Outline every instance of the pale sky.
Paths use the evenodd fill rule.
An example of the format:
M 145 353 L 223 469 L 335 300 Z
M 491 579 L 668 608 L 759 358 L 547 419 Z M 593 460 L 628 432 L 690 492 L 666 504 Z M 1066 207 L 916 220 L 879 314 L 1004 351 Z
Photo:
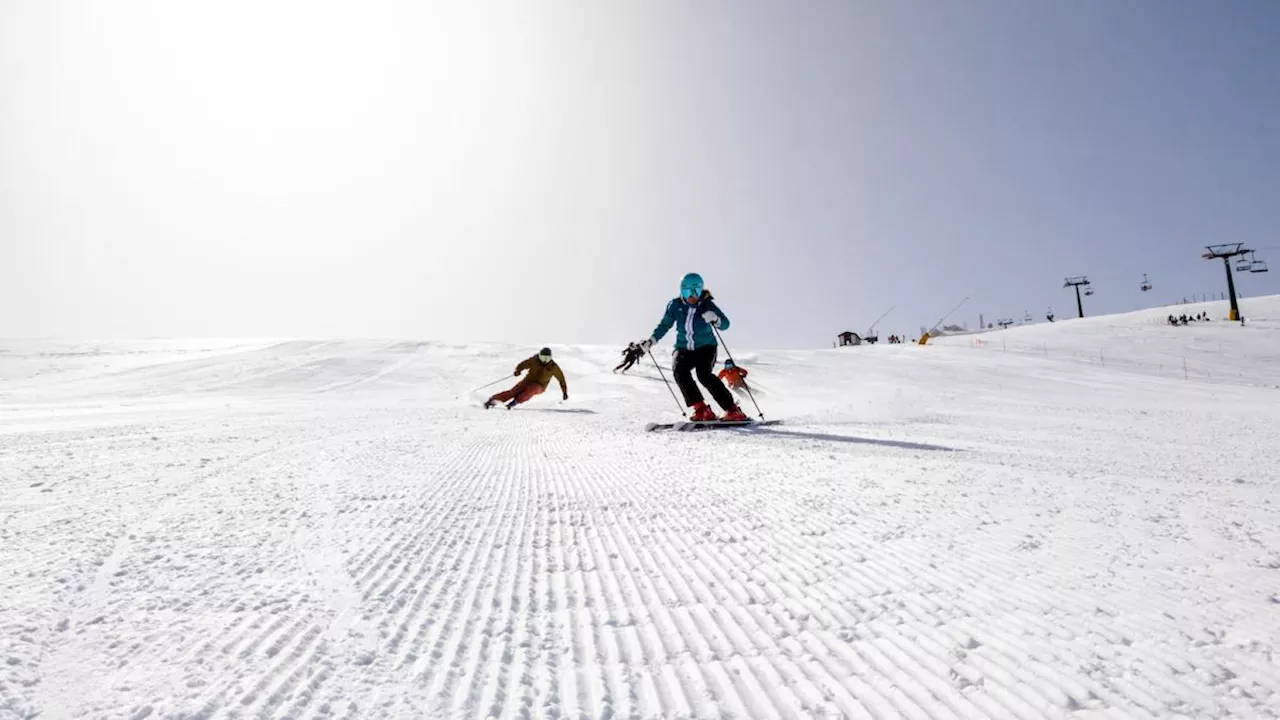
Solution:
M 844 328 L 860 331 L 894 305 L 880 332 L 916 333 L 966 296 L 972 298 L 955 320 L 1075 312 L 1063 276 L 1089 273 L 1097 290 L 1087 312 L 1120 311 L 1226 289 L 1221 265 L 1197 258 L 1205 243 L 1240 241 L 1260 248 L 1277 271 L 1237 278 L 1242 294 L 1280 293 L 1280 3 L 1262 0 L 886 1 L 407 2 L 306 0 L 5 0 L 0 3 L 0 337 L 296 336 L 616 343 L 647 337 L 686 271 L 701 272 L 734 324 L 726 337 L 731 347 L 822 347 Z M 1157 290 L 1138 293 L 1144 271 Z

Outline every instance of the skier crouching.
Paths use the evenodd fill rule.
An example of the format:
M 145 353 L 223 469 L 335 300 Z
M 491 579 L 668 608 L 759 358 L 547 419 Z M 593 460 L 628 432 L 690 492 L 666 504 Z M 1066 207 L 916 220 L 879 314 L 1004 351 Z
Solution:
M 623 351 L 624 360 L 614 368 L 613 372 L 624 374 L 644 356 L 644 351 L 635 343 L 629 343 L 627 349 Z
M 746 387 L 745 377 L 749 374 L 745 368 L 737 367 L 732 359 L 727 359 L 724 363 L 724 369 L 721 370 L 718 377 L 728 385 L 728 387 L 734 390 L 740 390 Z
M 543 393 L 553 377 L 557 380 L 560 386 L 564 400 L 568 400 L 567 385 L 562 371 L 558 365 L 554 362 L 549 348 L 542 348 L 538 354 L 523 361 L 517 365 L 513 374 L 518 376 L 527 370 L 527 374 L 511 389 L 492 395 L 484 404 L 485 409 L 491 408 L 496 402 L 506 402 L 508 410 Z
M 717 361 L 718 345 L 713 327 L 728 330 L 730 321 L 715 303 L 710 292 L 706 291 L 701 276 L 690 272 L 681 281 L 680 296 L 670 301 L 662 318 L 651 337 L 638 344 L 646 352 L 667 333 L 673 325 L 677 328 L 676 351 L 673 373 L 687 405 L 694 410 L 690 419 L 696 422 L 717 421 L 744 422 L 750 420 L 737 405 L 732 394 L 715 374 L 714 369 Z M 726 413 L 719 419 L 705 401 L 698 387 L 699 381 Z

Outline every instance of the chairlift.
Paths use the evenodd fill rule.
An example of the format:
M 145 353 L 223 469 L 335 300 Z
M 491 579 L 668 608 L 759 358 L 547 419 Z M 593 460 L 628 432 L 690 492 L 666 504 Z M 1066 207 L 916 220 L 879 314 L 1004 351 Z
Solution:
M 1029 311 L 1024 311 L 1024 315 L 1023 320 L 1024 323 L 1029 323 L 1033 322 L 1033 318 Z
M 1086 286 L 1086 289 L 1084 293 L 1085 296 L 1090 296 L 1094 295 L 1094 291 L 1090 286 Z
M 1267 264 L 1263 261 L 1255 260 L 1251 263 L 1250 273 L 1264 273 L 1268 272 Z
M 1142 292 L 1146 292 L 1151 290 L 1152 286 L 1147 277 L 1147 274 L 1143 273 L 1143 281 L 1140 287 Z
M 1236 270 L 1240 272 L 1251 272 L 1253 262 L 1245 257 L 1241 256 L 1236 265 Z

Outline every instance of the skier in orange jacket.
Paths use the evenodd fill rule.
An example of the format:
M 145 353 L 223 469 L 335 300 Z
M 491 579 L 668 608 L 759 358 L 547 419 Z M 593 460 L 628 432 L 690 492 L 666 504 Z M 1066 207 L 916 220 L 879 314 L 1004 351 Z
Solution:
M 499 402 L 505 402 L 508 410 L 543 393 L 553 378 L 558 381 L 564 400 L 568 400 L 567 386 L 562 370 L 553 360 L 550 348 L 542 348 L 538 354 L 523 361 L 516 366 L 513 376 L 518 376 L 523 372 L 527 371 L 526 375 L 511 389 L 493 395 L 483 405 L 487 409 Z
M 748 370 L 736 366 L 732 359 L 724 361 L 724 369 L 721 370 L 718 376 L 730 389 L 739 390 L 746 387 L 745 379 L 748 374 Z

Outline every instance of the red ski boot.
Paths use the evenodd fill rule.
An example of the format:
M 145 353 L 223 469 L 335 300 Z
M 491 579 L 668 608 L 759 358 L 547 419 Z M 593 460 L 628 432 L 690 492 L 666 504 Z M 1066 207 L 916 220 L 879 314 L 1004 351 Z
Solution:
M 695 422 L 713 422 L 718 419 L 714 412 L 705 402 L 700 402 L 693 406 L 694 413 L 690 416 L 690 421 Z
M 721 419 L 722 421 L 729 422 L 746 422 L 751 419 L 743 413 L 739 406 L 734 405 Z

